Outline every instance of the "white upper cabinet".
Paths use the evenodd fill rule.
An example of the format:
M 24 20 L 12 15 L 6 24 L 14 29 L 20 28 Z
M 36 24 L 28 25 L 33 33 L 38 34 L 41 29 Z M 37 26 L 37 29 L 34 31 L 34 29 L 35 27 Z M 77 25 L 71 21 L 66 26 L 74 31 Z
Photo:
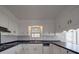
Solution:
M 18 35 L 18 28 L 17 24 L 15 20 L 9 20 L 8 29 L 12 32 L 8 34 L 12 35 Z
M 8 19 L 0 13 L 0 26 L 8 28 Z
M 0 26 L 6 27 L 7 29 L 8 25 L 8 18 L 4 11 L 6 10 L 1 6 L 0 7 Z
M 71 14 L 72 26 L 74 28 L 75 28 L 79 27 L 79 26 L 76 25 L 79 25 L 79 7 L 75 7 L 72 11 Z
M 71 6 L 67 8 L 60 13 L 60 16 L 59 14 L 56 20 L 58 20 L 56 22 L 57 28 L 57 32 L 61 32 L 65 30 L 75 29 L 79 28 L 79 6 L 74 6 L 76 7 L 73 6 Z
M 2 33 L 2 35 L 17 35 L 18 33 L 18 26 L 17 19 L 9 10 L 2 6 L 0 6 L 0 26 L 7 28 L 12 32 L 10 33 Z

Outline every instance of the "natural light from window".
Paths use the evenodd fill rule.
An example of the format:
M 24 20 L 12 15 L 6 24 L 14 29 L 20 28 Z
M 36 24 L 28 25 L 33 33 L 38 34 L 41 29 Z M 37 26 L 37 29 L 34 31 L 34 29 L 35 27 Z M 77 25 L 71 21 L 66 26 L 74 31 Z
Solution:
M 61 41 L 71 42 L 71 43 L 78 43 L 79 44 L 79 29 L 75 30 L 75 29 L 71 29 L 67 31 L 64 31 L 60 33 L 60 35 L 57 36 L 60 37 L 60 39 Z M 60 35 L 61 35 L 61 36 Z
M 28 26 L 28 32 L 29 36 L 34 37 L 41 37 L 41 35 L 43 31 L 43 26 L 35 25 L 33 26 Z

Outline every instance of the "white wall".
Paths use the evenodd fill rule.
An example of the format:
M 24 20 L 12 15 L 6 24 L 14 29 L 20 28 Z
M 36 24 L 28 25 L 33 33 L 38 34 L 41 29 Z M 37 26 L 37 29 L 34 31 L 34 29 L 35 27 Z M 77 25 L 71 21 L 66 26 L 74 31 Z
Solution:
M 67 6 L 59 15 L 56 19 L 56 32 L 62 32 L 64 30 L 74 29 L 79 28 L 79 6 Z M 68 24 L 68 20 L 70 20 L 71 18 L 72 22 L 69 26 Z
M 28 26 L 35 25 L 42 25 L 44 27 L 43 34 L 48 33 L 54 33 L 54 28 L 55 30 L 54 25 L 54 20 L 53 19 L 51 20 L 22 20 L 18 21 L 20 22 L 20 34 L 23 35 L 27 35 L 28 33 Z
M 18 21 L 16 17 L 7 9 L 3 6 L 0 6 L 0 26 L 2 26 L 7 28 L 12 32 L 10 33 L 1 33 L 2 37 L 1 35 L 1 43 L 3 43 L 17 40 L 16 34 L 17 36 L 19 31 L 18 26 Z

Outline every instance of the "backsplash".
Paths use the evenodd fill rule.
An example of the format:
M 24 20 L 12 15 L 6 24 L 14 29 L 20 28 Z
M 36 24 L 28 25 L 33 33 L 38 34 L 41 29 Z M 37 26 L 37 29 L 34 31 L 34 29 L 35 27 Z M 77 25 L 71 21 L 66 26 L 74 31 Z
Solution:
M 1 35 L 1 43 L 4 43 L 13 41 L 18 40 L 17 36 L 13 35 Z
M 19 35 L 21 36 L 13 35 L 1 35 L 1 43 L 12 42 L 10 41 L 22 40 L 56 40 L 55 37 L 56 36 L 43 36 L 39 38 L 35 38 L 27 36 L 28 35 L 21 35 L 23 36 Z
M 25 35 L 27 36 L 23 35 L 17 36 L 17 39 L 20 40 L 28 40 L 29 38 L 29 36 Z

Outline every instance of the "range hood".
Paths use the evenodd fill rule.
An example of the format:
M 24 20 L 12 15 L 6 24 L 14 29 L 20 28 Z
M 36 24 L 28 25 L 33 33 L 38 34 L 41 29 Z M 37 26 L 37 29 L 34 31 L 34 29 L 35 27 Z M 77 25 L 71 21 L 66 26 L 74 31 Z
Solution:
M 7 28 L 0 26 L 0 32 L 6 32 L 10 33 L 11 31 L 10 32 Z

